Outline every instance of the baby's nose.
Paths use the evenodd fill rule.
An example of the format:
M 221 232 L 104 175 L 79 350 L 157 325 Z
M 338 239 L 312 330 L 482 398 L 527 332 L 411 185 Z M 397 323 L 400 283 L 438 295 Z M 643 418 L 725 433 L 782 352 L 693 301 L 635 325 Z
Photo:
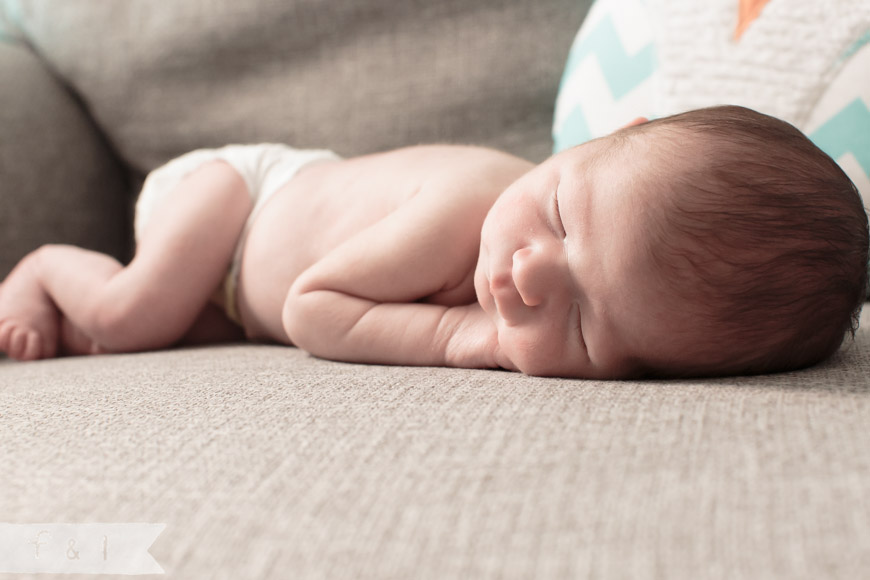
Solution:
M 513 256 L 512 271 L 514 282 L 524 304 L 531 307 L 539 306 L 545 301 L 548 290 L 552 288 L 552 266 L 540 249 L 530 248 L 523 248 L 515 252 Z

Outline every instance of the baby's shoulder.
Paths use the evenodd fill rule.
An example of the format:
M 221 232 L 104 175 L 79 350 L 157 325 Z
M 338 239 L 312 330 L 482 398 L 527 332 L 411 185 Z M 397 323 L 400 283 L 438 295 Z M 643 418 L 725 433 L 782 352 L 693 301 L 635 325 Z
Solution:
M 341 209 L 365 202 L 367 213 L 383 217 L 413 200 L 415 206 L 440 206 L 455 212 L 464 209 L 478 214 L 474 208 L 487 209 L 507 187 L 535 165 L 508 153 L 484 147 L 460 145 L 419 145 L 348 158 L 341 162 L 322 165 L 303 175 L 296 187 L 303 192 L 322 191 L 327 195 L 313 197 Z
M 482 146 L 451 144 L 425 144 L 397 149 L 389 153 L 398 158 L 412 159 L 420 163 L 428 165 L 438 165 L 443 168 L 445 163 L 449 164 L 448 167 L 461 167 L 465 169 L 477 169 L 484 170 L 495 167 L 504 168 L 513 168 L 523 171 L 528 170 L 533 164 L 521 158 L 504 151 Z
M 415 173 L 416 178 L 432 187 L 468 192 L 497 190 L 499 193 L 533 167 L 532 163 L 509 153 L 485 147 L 465 145 L 420 145 L 396 150 L 387 154 L 391 159 L 392 163 L 399 171 Z

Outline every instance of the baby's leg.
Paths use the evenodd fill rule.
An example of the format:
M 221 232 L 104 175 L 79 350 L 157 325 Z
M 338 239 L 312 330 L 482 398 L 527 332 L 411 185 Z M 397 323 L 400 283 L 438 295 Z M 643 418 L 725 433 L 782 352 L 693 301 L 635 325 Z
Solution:
M 236 171 L 224 162 L 214 162 L 203 166 L 186 177 L 155 211 L 141 238 L 134 258 L 127 267 L 102 254 L 70 246 L 44 246 L 24 259 L 0 288 L 0 348 L 15 358 L 32 359 L 56 355 L 59 334 L 75 338 L 72 350 L 77 353 L 85 344 L 82 335 L 93 341 L 95 351 L 135 351 L 167 347 L 181 339 L 192 325 L 225 275 L 238 239 L 253 205 L 245 185 Z M 73 326 L 61 332 L 61 314 Z

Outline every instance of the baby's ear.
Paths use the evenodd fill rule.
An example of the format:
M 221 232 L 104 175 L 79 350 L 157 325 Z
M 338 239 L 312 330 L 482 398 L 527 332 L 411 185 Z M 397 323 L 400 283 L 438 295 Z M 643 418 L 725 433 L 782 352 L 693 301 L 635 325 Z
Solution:
M 625 128 L 643 124 L 648 122 L 649 120 L 648 118 L 644 117 L 638 117 L 623 126 L 622 128 Z

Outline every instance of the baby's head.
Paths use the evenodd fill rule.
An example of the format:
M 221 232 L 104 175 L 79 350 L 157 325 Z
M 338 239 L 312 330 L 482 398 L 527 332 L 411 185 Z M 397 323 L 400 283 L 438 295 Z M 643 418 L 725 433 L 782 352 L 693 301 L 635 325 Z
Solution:
M 524 372 L 586 377 L 689 376 L 760 373 L 796 369 L 817 363 L 836 351 L 846 334 L 854 332 L 867 287 L 868 223 L 859 194 L 841 168 L 791 125 L 747 109 L 728 106 L 694 111 L 627 128 L 556 155 L 513 184 L 495 203 L 482 229 L 481 255 L 475 282 L 480 302 L 499 327 L 499 342 L 506 355 Z

